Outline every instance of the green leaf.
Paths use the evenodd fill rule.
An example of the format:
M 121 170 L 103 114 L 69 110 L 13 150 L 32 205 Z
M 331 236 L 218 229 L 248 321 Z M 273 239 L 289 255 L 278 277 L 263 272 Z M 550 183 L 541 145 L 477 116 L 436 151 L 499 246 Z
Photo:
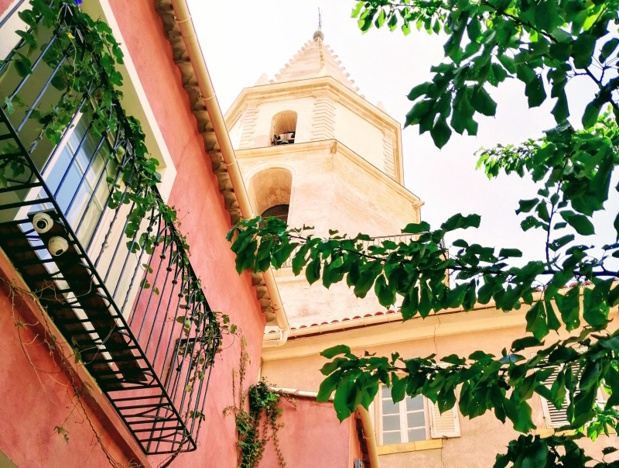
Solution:
M 375 281 L 377 276 L 381 273 L 382 269 L 382 265 L 378 262 L 372 262 L 364 265 L 359 273 L 358 279 L 354 285 L 354 294 L 358 297 L 362 298 L 365 297 Z
M 351 396 L 356 390 L 353 382 L 349 376 L 339 383 L 335 393 L 333 404 L 339 421 L 342 421 L 352 414 L 352 412 L 349 403 L 350 400 L 354 400 Z
M 451 217 L 441 225 L 441 229 L 447 232 L 453 231 L 457 229 L 479 228 L 481 219 L 479 215 L 474 214 L 465 216 L 459 213 Z
M 316 400 L 319 402 L 327 402 L 335 390 L 340 379 L 341 379 L 341 374 L 336 373 L 329 376 L 321 382 Z
M 525 402 L 521 402 L 516 406 L 515 411 L 511 412 L 511 416 L 508 414 L 513 423 L 515 430 L 521 432 L 526 433 L 536 427 L 532 420 L 532 410 L 529 404 Z
M 341 354 L 345 354 L 346 355 L 351 353 L 351 350 L 349 346 L 343 345 L 338 345 L 333 347 L 332 347 L 325 350 L 320 353 L 320 355 L 328 359 L 331 359 L 336 356 Z
M 526 315 L 527 326 L 526 331 L 533 333 L 536 340 L 540 340 L 546 336 L 549 331 L 546 320 L 544 306 L 543 302 L 539 301 L 533 305 Z
M 546 31 L 551 32 L 561 24 L 561 17 L 558 10 L 557 0 L 543 0 L 538 2 L 535 8 L 535 14 L 534 19 L 537 26 Z
M 579 301 L 579 287 L 572 287 L 565 295 L 557 294 L 555 298 L 558 307 L 563 321 L 568 331 L 570 331 L 576 328 L 580 325 L 579 310 L 580 310 Z
M 12 102 L 10 98 L 7 96 L 4 101 L 5 106 L 8 114 L 10 115 L 14 113 L 14 107 Z
M 560 212 L 561 217 L 571 226 L 575 229 L 578 234 L 583 235 L 591 235 L 595 234 L 595 230 L 593 225 L 587 216 L 575 213 L 572 211 L 567 210 Z
M 536 439 L 529 447 L 527 447 L 523 454 L 523 458 L 521 468 L 539 468 L 547 466 L 546 464 L 548 456 L 548 448 L 544 440 L 540 439 Z
M 407 379 L 401 379 L 395 374 L 392 381 L 391 396 L 394 403 L 401 401 L 405 398 L 406 394 Z
M 306 278 L 310 285 L 314 283 L 320 278 L 321 264 L 320 259 L 316 258 L 310 262 L 307 266 L 306 271 Z
M 510 257 L 513 258 L 519 258 L 523 256 L 522 251 L 518 249 L 510 248 L 502 248 L 499 252 L 499 257 L 504 258 Z
M 412 109 L 407 113 L 406 117 L 405 126 L 414 125 L 419 123 L 423 117 L 425 117 L 432 107 L 434 101 L 426 99 L 418 102 L 414 105 Z
M 30 59 L 19 52 L 14 60 L 15 68 L 19 76 L 23 78 L 27 76 L 32 73 L 32 65 Z
M 527 213 L 531 211 L 539 202 L 539 199 L 535 198 L 536 199 L 522 200 L 519 201 L 519 207 L 517 211 L 516 209 L 516 214 L 523 213 Z
M 602 65 L 615 50 L 619 44 L 619 38 L 612 38 L 607 41 L 601 49 L 598 59 Z
M 428 232 L 430 229 L 430 225 L 426 222 L 421 221 L 423 222 L 417 223 L 411 223 L 406 226 L 402 231 L 403 233 L 418 234 L 424 232 Z
M 585 288 L 583 294 L 584 298 L 583 303 L 584 312 L 583 313 L 583 317 L 587 323 L 596 329 L 602 329 L 607 323 L 609 311 L 609 306 L 606 300 L 608 296 L 607 288 L 605 288 L 603 292 L 599 287 L 606 285 L 610 287 L 610 283 L 600 283 L 593 290 L 589 288 Z
M 561 237 L 553 241 L 549 244 L 549 248 L 553 251 L 555 251 L 555 252 L 565 246 L 571 242 L 576 238 L 573 234 L 569 234 Z
M 480 86 L 475 89 L 471 98 L 471 103 L 476 111 L 484 115 L 489 116 L 494 116 L 496 113 L 496 103 L 490 96 L 483 87 Z
M 377 278 L 375 284 L 375 291 L 378 298 L 380 304 L 385 307 L 389 307 L 394 304 L 396 295 L 395 289 L 387 283 L 385 276 L 381 274 Z
M 596 41 L 596 37 L 590 34 L 580 34 L 574 42 L 571 55 L 574 60 L 574 66 L 578 69 L 586 69 L 591 63 Z
M 582 119 L 582 124 L 585 129 L 591 128 L 597 121 L 601 108 L 602 103 L 596 99 L 595 99 L 587 105 L 583 114 Z
M 535 337 L 528 336 L 516 340 L 512 343 L 511 347 L 512 351 L 516 353 L 530 347 L 538 346 L 542 344 L 540 340 Z
M 555 105 L 552 110 L 552 113 L 555 118 L 555 121 L 559 124 L 564 123 L 570 115 L 568 101 L 566 96 L 565 91 L 561 91 L 558 95 Z
M 444 118 L 440 118 L 435 124 L 430 131 L 430 133 L 436 147 L 441 148 L 448 142 L 450 138 L 452 133 L 451 129 Z
M 408 96 L 407 96 L 409 100 L 413 101 L 417 99 L 419 97 L 426 94 L 431 86 L 435 85 L 431 82 L 426 82 L 416 86 L 409 92 Z
M 601 370 L 599 362 L 589 362 L 585 367 L 583 371 L 580 379 L 579 386 L 580 390 L 583 391 L 590 389 L 595 386 L 596 391 L 599 385 L 600 371 Z
M 534 79 L 525 84 L 525 95 L 527 96 L 529 108 L 537 107 L 541 105 L 545 100 L 547 96 L 544 88 L 544 84 L 541 75 L 537 75 Z

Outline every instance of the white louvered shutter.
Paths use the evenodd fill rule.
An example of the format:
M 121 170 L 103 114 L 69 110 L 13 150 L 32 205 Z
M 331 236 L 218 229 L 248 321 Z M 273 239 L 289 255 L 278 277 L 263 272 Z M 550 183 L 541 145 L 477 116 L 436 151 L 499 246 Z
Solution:
M 567 407 L 569 403 L 569 395 L 566 395 L 566 399 L 561 407 L 557 409 L 553 404 L 544 398 L 540 396 L 545 421 L 548 428 L 558 428 L 569 424 L 567 417 Z M 548 388 L 551 388 L 557 377 L 559 370 L 557 367 L 549 377 L 548 377 L 544 383 Z
M 548 428 L 559 428 L 568 425 L 569 423 L 567 416 L 567 407 L 569 403 L 569 394 L 566 394 L 565 400 L 562 406 L 558 409 L 551 402 L 540 396 L 545 421 Z M 557 367 L 553 372 L 546 380 L 544 383 L 548 388 L 551 388 L 558 375 L 559 370 Z M 598 406 L 603 407 L 605 404 L 605 399 L 600 389 L 598 388 L 596 402 Z M 579 392 L 577 390 L 575 394 L 576 396 Z M 581 374 L 578 370 L 576 374 Z
M 460 437 L 460 431 L 458 415 L 458 411 L 456 406 L 446 411 L 441 414 L 439 410 L 438 405 L 428 401 L 429 405 L 431 437 L 436 438 Z

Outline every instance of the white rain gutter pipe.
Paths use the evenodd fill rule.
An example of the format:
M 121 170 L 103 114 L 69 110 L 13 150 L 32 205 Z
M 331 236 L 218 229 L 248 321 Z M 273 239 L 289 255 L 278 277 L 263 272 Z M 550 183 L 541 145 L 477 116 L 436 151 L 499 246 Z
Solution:
M 185 0 L 172 0 L 172 4 L 181 33 L 186 46 L 198 85 L 205 103 L 210 120 L 238 201 L 242 217 L 251 219 L 254 215 L 229 136 L 227 128 L 220 109 L 212 83 L 197 37 L 189 9 Z M 280 295 L 277 287 L 272 269 L 269 268 L 263 276 L 280 332 L 272 338 L 265 336 L 264 341 L 264 347 L 281 346 L 286 342 L 290 333 L 290 325 L 283 309 Z

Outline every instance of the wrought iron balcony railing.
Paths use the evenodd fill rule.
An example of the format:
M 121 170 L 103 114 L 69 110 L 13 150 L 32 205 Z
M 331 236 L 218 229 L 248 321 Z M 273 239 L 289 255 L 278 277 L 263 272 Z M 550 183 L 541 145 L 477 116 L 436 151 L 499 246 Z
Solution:
M 22 40 L 0 68 L 0 228 L 0 244 L 54 322 L 147 454 L 171 453 L 196 449 L 197 436 L 204 416 L 203 410 L 213 361 L 220 344 L 221 334 L 216 315 L 211 311 L 187 256 L 185 242 L 160 208 L 143 208 L 142 195 L 160 197 L 156 190 L 145 195 L 134 191 L 135 181 L 144 176 L 142 166 L 136 164 L 136 149 L 127 135 L 132 131 L 117 102 L 120 125 L 110 128 L 96 113 L 97 91 L 85 92 L 58 144 L 53 144 L 43 136 L 58 103 L 66 92 L 61 85 L 72 55 L 54 47 L 59 30 L 41 32 L 43 46 L 34 51 Z M 13 58 L 18 54 L 28 55 L 32 68 L 26 73 L 16 68 Z

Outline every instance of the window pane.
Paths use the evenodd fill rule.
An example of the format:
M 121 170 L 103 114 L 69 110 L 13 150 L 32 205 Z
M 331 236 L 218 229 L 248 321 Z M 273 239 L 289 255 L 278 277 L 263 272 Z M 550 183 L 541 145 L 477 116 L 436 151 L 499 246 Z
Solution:
M 406 398 L 407 411 L 419 410 L 423 410 L 423 396 L 419 395 L 413 398 L 407 397 Z
M 381 386 L 381 397 L 384 399 L 391 399 L 391 392 L 389 388 L 384 386 Z
M 398 414 L 399 412 L 399 406 L 397 403 L 393 403 L 390 398 L 389 400 L 383 400 L 382 403 L 382 409 L 383 414 Z
M 414 441 L 425 440 L 426 438 L 426 433 L 425 428 L 421 429 L 413 429 L 408 431 L 408 441 L 410 442 Z
M 408 413 L 407 417 L 408 421 L 408 427 L 409 429 L 413 428 L 417 428 L 420 427 L 425 428 L 425 417 L 423 412 L 416 412 L 412 413 Z
M 400 419 L 399 415 L 394 415 L 390 416 L 383 416 L 383 430 L 386 431 L 396 430 L 400 431 Z
M 383 443 L 384 445 L 402 443 L 401 439 L 399 431 L 397 432 L 393 432 L 383 433 Z

